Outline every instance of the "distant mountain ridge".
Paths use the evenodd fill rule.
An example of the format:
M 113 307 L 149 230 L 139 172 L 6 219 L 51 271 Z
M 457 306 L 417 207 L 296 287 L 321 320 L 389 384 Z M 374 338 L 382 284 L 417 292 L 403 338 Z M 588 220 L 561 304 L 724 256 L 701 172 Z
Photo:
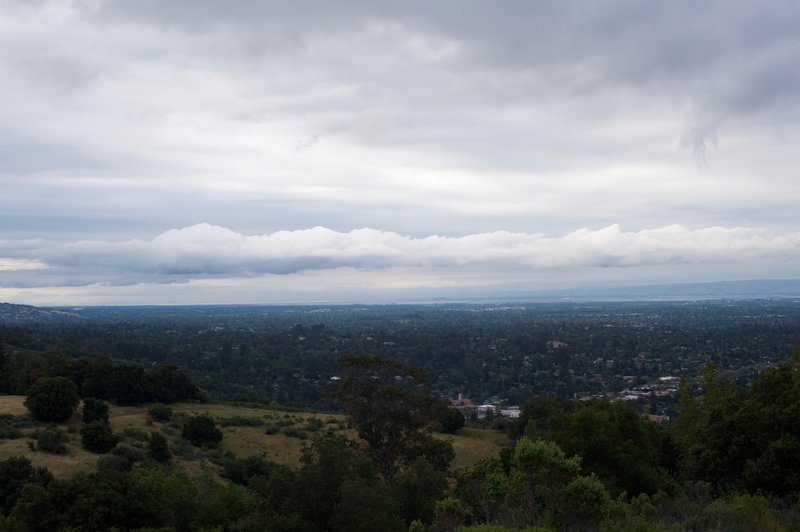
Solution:
M 800 297 L 800 279 L 758 279 L 754 280 L 721 281 L 690 283 L 680 283 L 615 287 L 600 287 L 580 289 L 558 290 L 550 291 L 554 294 L 560 293 L 566 296 L 576 296 L 583 295 L 595 298 L 599 297 L 650 298 L 692 298 L 701 299 L 706 297 L 715 298 L 749 298 Z
M 0 324 L 5 323 L 12 323 L 16 324 L 28 322 L 69 321 L 79 320 L 84 319 L 78 313 L 68 310 L 53 308 L 48 308 L 17 304 L 5 303 L 0 303 Z

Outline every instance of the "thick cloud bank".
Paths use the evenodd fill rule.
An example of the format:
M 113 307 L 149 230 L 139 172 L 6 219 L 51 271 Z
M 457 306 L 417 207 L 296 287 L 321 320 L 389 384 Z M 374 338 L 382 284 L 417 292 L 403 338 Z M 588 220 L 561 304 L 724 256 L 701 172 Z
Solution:
M 473 271 L 487 276 L 511 272 L 519 274 L 542 270 L 585 268 L 628 268 L 645 266 L 723 264 L 764 261 L 772 263 L 789 263 L 800 259 L 800 233 L 779 235 L 748 228 L 722 228 L 689 229 L 678 225 L 626 233 L 617 224 L 598 230 L 583 229 L 561 236 L 500 231 L 455 237 L 432 236 L 415 238 L 391 232 L 367 229 L 338 232 L 322 227 L 257 235 L 246 235 L 218 226 L 198 224 L 186 228 L 167 231 L 150 240 L 106 241 L 86 240 L 63 244 L 43 242 L 0 242 L 0 264 L 5 265 L 2 286 L 76 286 L 100 283 L 129 284 L 148 282 L 179 282 L 205 278 L 237 278 L 345 268 L 368 270 L 399 268 L 423 271 Z

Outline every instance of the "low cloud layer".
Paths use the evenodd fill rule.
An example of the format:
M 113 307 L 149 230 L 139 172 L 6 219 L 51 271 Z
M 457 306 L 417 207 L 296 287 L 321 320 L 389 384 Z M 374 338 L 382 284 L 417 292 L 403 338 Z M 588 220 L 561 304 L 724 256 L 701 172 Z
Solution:
M 199 224 L 189 227 L 165 232 L 150 240 L 104 241 L 86 240 L 63 244 L 40 242 L 19 245 L 8 241 L 0 243 L 0 265 L 4 265 L 3 287 L 47 285 L 77 286 L 102 282 L 121 285 L 148 282 L 187 282 L 195 279 L 218 278 L 246 278 L 268 274 L 281 275 L 346 268 L 369 271 L 396 268 L 422 272 L 471 271 L 487 278 L 512 272 L 519 277 L 527 272 L 676 265 L 723 265 L 758 262 L 790 264 L 800 260 L 800 233 L 777 235 L 753 229 L 716 227 L 700 229 L 673 226 L 627 233 L 616 224 L 599 230 L 582 229 L 563 236 L 552 236 L 501 231 L 454 237 L 432 236 L 417 238 L 366 228 L 341 233 L 323 227 L 258 235 L 246 235 L 218 226 Z

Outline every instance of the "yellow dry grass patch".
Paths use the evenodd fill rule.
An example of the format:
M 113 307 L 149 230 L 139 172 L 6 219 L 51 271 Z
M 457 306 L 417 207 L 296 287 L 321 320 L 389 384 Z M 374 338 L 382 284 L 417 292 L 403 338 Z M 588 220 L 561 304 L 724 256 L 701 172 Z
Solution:
M 0 395 L 0 414 L 6 413 L 16 416 L 28 415 L 28 411 L 24 404 L 25 396 L 17 395 Z
M 263 427 L 229 427 L 223 429 L 224 437 L 222 444 L 223 451 L 229 451 L 238 457 L 245 457 L 255 455 L 263 456 L 267 459 L 283 465 L 294 467 L 298 466 L 302 451 L 303 441 L 297 438 L 293 438 L 280 433 L 272 435 L 265 434 Z

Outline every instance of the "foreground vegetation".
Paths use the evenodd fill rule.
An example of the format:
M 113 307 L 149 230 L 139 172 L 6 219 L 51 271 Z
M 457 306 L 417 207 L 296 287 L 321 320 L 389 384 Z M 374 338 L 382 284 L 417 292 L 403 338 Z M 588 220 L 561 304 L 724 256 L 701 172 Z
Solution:
M 375 359 L 367 359 L 350 384 L 376 409 L 343 415 L 295 413 L 254 406 L 215 404 L 180 404 L 133 407 L 110 407 L 107 419 L 115 435 L 115 448 L 104 455 L 92 454 L 78 446 L 77 428 L 83 424 L 77 414 L 54 428 L 67 434 L 65 451 L 58 455 L 39 448 L 37 434 L 48 428 L 28 418 L 22 396 L 2 397 L 6 439 L 0 447 L 4 453 L 21 455 L 1 460 L 3 516 L 0 525 L 9 530 L 121 529 L 206 530 L 462 530 L 498 531 L 538 527 L 544 530 L 792 530 L 800 526 L 797 465 L 800 461 L 800 352 L 778 367 L 764 371 L 748 390 L 718 379 L 712 365 L 704 370 L 705 393 L 696 397 L 683 386 L 678 419 L 664 425 L 653 424 L 623 403 L 600 400 L 579 402 L 550 397 L 532 397 L 509 433 L 512 443 L 453 470 L 445 448 L 426 443 L 425 427 L 405 424 L 408 434 L 391 436 L 382 421 L 390 397 L 408 405 L 423 397 L 413 390 L 362 376 L 380 374 Z M 186 427 L 201 417 L 222 433 L 221 441 L 188 441 Z M 453 439 L 486 443 L 488 433 L 472 428 Z M 153 454 L 154 433 L 167 440 L 167 457 Z M 371 442 L 357 436 L 371 429 L 384 436 Z

